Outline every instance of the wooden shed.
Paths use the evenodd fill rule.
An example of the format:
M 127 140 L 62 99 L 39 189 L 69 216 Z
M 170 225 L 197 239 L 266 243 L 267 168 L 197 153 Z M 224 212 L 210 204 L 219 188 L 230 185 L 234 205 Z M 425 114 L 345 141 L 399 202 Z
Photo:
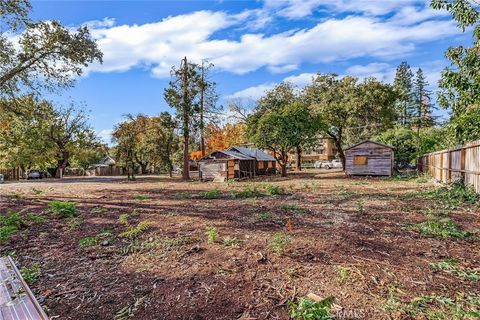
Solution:
M 207 157 L 199 161 L 199 175 L 201 180 L 221 180 L 249 177 L 253 177 L 255 174 L 255 159 L 234 151 L 228 150 L 219 150 L 213 152 Z
M 255 159 L 255 175 L 261 175 L 276 174 L 276 159 L 272 156 L 257 148 L 253 148 L 234 146 L 228 150 L 231 151 L 237 152 L 251 158 Z
M 394 147 L 376 142 L 371 140 L 365 140 L 351 146 L 345 150 L 346 166 L 346 174 L 351 176 L 355 175 L 374 176 L 392 176 L 394 163 Z

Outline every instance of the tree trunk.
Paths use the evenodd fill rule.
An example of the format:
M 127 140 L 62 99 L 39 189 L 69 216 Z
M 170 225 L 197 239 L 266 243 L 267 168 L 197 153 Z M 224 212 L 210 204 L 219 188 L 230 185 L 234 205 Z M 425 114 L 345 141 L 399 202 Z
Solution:
M 68 164 L 69 156 L 69 152 L 65 151 L 63 151 L 62 154 L 62 159 L 57 162 L 57 166 L 56 170 L 55 177 L 60 179 L 63 178 L 64 173 L 65 169 Z
M 284 164 L 280 164 L 281 168 L 281 177 L 286 177 L 287 175 L 287 168 L 286 163 L 282 163 Z
M 147 174 L 147 165 L 149 164 L 140 164 L 141 166 L 141 170 L 142 174 Z
M 302 171 L 302 163 L 301 165 L 302 157 L 302 150 L 300 146 L 297 146 L 296 149 L 296 154 L 297 160 L 296 158 L 297 166 L 297 171 Z
M 336 147 L 342 164 L 343 170 L 344 172 L 346 169 L 346 160 L 344 152 L 340 141 L 338 140 L 334 140 L 335 144 Z
M 172 172 L 173 171 L 173 167 L 171 163 L 168 164 L 168 169 L 169 177 L 171 178 L 173 177 Z

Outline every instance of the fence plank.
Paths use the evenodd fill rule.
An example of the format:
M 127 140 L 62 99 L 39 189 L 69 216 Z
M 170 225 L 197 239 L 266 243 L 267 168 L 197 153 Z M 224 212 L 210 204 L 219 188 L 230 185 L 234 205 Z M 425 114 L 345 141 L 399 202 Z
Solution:
M 461 146 L 448 150 L 444 150 L 420 156 L 417 160 L 417 165 L 418 171 L 430 175 L 436 180 L 443 183 L 451 183 L 460 180 L 464 181 L 465 183 L 473 186 L 476 191 L 480 193 L 480 140 L 476 141 L 473 141 Z

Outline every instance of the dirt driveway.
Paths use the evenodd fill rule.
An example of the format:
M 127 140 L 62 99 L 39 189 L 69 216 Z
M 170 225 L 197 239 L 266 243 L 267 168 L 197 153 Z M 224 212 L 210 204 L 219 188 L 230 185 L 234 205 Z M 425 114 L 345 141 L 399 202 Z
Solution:
M 18 211 L 23 220 L 18 229 L 2 239 L 0 254 L 11 254 L 24 269 L 32 288 L 52 319 L 249 319 L 288 319 L 289 304 L 312 292 L 322 297 L 334 297 L 336 306 L 332 312 L 339 319 L 453 319 L 454 310 L 465 319 L 474 318 L 474 312 L 480 310 L 480 285 L 474 274 L 480 274 L 479 207 L 432 191 L 436 187 L 424 178 L 400 179 L 347 179 L 339 172 L 309 171 L 305 173 L 295 173 L 286 178 L 275 177 L 223 184 L 188 182 L 162 177 L 147 177 L 131 183 L 122 178 L 104 178 L 0 184 L 0 214 L 4 216 Z M 60 210 L 64 201 L 77 203 L 72 213 Z M 432 318 L 437 313 L 446 317 Z

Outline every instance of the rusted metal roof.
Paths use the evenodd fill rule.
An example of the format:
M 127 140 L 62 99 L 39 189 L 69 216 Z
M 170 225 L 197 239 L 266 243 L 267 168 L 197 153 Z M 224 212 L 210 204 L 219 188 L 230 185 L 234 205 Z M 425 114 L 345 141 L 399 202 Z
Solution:
M 37 301 L 22 277 L 13 260 L 9 257 L 0 257 L 0 320 L 47 320 L 49 319 Z

